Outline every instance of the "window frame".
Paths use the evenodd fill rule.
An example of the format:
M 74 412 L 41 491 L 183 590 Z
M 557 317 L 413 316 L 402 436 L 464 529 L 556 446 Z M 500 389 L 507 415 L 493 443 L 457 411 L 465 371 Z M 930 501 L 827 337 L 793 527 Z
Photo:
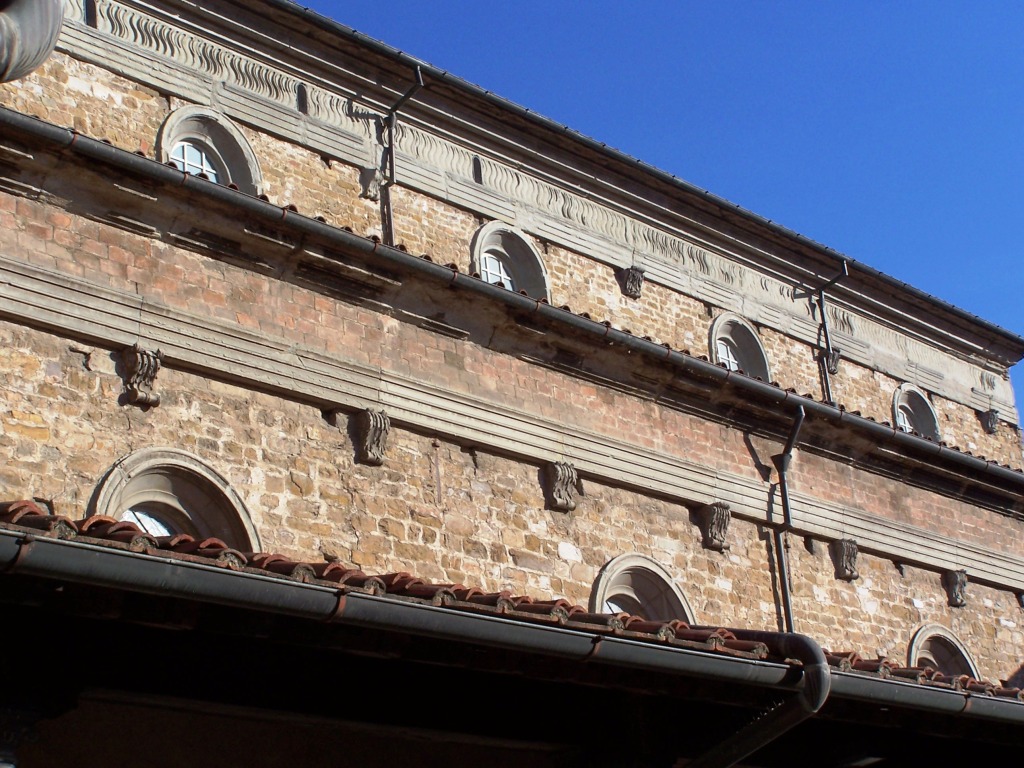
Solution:
M 153 518 L 161 524 L 173 528 L 172 533 L 182 533 L 201 538 L 217 538 L 242 552 L 259 552 L 262 548 L 258 532 L 244 503 L 225 478 L 194 455 L 174 448 L 146 448 L 121 457 L 106 473 L 95 493 L 90 515 L 101 515 L 121 520 L 134 511 Z
M 517 228 L 500 221 L 493 221 L 478 229 L 472 238 L 470 271 L 493 285 L 497 283 L 485 277 L 485 260 L 490 259 L 497 260 L 511 280 L 511 285 L 504 285 L 508 290 L 521 291 L 535 299 L 550 300 L 548 276 L 543 260 L 529 237 Z
M 631 609 L 626 612 L 655 621 L 668 621 L 677 619 L 690 623 L 695 623 L 695 614 L 687 599 L 668 571 L 655 560 L 647 556 L 633 553 L 615 557 L 603 566 L 594 583 L 589 602 L 589 610 L 593 613 L 608 613 L 607 607 L 618 598 L 639 608 L 639 613 Z
M 723 313 L 716 318 L 711 326 L 709 334 L 709 357 L 713 363 L 726 366 L 728 370 L 740 372 L 752 378 L 758 378 L 766 382 L 771 382 L 771 369 L 768 357 L 757 331 L 752 324 L 738 315 L 731 313 Z M 730 360 L 720 353 L 719 344 L 728 347 L 734 359 Z
M 944 674 L 952 676 L 966 674 L 976 679 L 980 679 L 980 673 L 976 664 L 967 648 L 951 629 L 939 624 L 929 623 L 917 627 L 908 644 L 907 663 L 909 667 L 931 666 Z M 935 658 L 933 645 L 940 647 L 947 656 L 959 663 L 957 668 L 939 666 L 939 660 Z M 924 660 L 937 662 L 935 664 L 921 664 Z
M 892 409 L 893 427 L 900 431 L 912 434 L 916 433 L 937 442 L 941 441 L 942 437 L 937 414 L 926 392 L 913 384 L 904 383 L 893 392 Z
M 191 105 L 177 108 L 168 115 L 161 127 L 157 139 L 157 155 L 163 163 L 178 163 L 172 157 L 173 152 L 180 144 L 190 144 L 205 152 L 222 176 L 214 182 L 225 186 L 234 185 L 240 191 L 257 197 L 261 192 L 263 183 L 262 174 L 256 156 L 241 130 L 223 115 L 206 107 Z

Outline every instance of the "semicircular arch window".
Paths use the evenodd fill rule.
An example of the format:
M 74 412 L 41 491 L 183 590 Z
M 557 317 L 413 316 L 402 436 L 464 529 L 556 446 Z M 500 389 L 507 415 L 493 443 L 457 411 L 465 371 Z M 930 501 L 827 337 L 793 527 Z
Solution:
M 209 108 L 198 106 L 185 106 L 172 112 L 161 127 L 157 142 L 157 152 L 162 162 L 169 163 L 187 173 L 203 177 L 218 184 L 234 186 L 241 191 L 254 196 L 260 193 L 262 185 L 262 175 L 254 153 L 241 131 L 224 116 Z
M 542 259 L 530 239 L 521 231 L 502 222 L 494 221 L 480 228 L 474 236 L 472 244 L 471 271 L 478 274 L 486 282 L 519 292 L 523 292 L 535 299 L 549 299 L 549 290 L 546 270 Z
M 770 382 L 770 370 L 767 356 L 756 331 L 750 323 L 738 316 L 731 314 L 723 314 L 718 317 L 712 325 L 710 335 L 710 352 L 712 361 L 732 371 L 742 372 L 749 376 Z
M 688 622 L 694 621 L 694 615 L 684 595 L 665 568 L 651 558 L 637 554 L 628 554 L 614 558 L 602 568 L 592 590 L 589 605 L 591 611 L 597 613 L 627 613 L 640 616 L 653 621 L 668 621 L 677 619 Z
M 908 665 L 912 667 L 930 667 L 950 676 L 967 675 L 979 679 L 979 671 L 966 647 L 950 629 L 938 624 L 927 624 L 918 628 L 911 639 L 908 649 Z
M 222 476 L 198 458 L 186 452 L 170 448 L 151 448 L 137 451 L 122 458 L 111 467 L 98 488 L 93 513 L 135 523 L 139 528 L 153 536 L 166 536 L 182 533 L 201 538 L 214 537 L 241 551 L 261 551 L 259 537 L 243 501 Z
M 940 440 L 940 432 L 937 416 L 926 393 L 916 386 L 905 383 L 896 389 L 893 396 L 893 416 L 895 427 L 904 432 L 915 433 L 935 441 Z

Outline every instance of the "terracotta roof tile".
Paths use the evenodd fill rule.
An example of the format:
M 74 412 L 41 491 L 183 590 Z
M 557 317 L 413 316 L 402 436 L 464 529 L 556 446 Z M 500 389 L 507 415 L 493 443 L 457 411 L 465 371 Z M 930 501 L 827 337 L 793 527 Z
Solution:
M 0 502 L 0 528 L 21 529 L 34 534 L 63 539 L 84 538 L 109 547 L 209 564 L 307 583 L 321 583 L 341 590 L 396 597 L 463 612 L 505 617 L 530 623 L 565 626 L 590 632 L 626 637 L 646 642 L 745 658 L 787 661 L 762 642 L 738 639 L 732 631 L 720 627 L 691 625 L 681 620 L 655 621 L 626 613 L 596 614 L 565 599 L 540 600 L 503 591 L 489 593 L 462 584 L 432 583 L 406 572 L 372 575 L 336 562 L 304 563 L 273 553 L 242 553 L 216 538 L 199 539 L 183 534 L 153 538 L 133 523 L 96 515 L 79 521 L 52 515 L 31 500 L 8 502 Z M 1024 702 L 1024 691 L 974 679 L 968 675 L 948 676 L 930 667 L 901 667 L 883 658 L 863 659 L 856 651 L 826 652 L 827 662 L 837 671 L 882 679 L 893 678 L 927 686 L 945 688 Z

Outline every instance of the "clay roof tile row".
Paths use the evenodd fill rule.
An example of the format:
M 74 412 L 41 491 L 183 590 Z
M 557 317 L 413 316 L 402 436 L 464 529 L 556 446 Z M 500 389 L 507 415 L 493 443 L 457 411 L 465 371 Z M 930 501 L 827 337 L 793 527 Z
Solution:
M 385 595 L 470 613 L 495 615 L 535 624 L 559 626 L 743 658 L 787 661 L 762 642 L 738 639 L 732 631 L 720 627 L 694 626 L 682 621 L 652 621 L 638 615 L 593 613 L 564 599 L 539 600 L 505 591 L 491 592 L 460 584 L 432 583 L 405 572 L 372 575 L 336 562 L 307 563 L 294 561 L 280 554 L 239 552 L 217 538 L 198 539 L 186 534 L 155 537 L 142 531 L 133 523 L 96 515 L 80 520 L 52 515 L 31 500 L 0 503 L 0 526 L 61 539 L 83 539 L 114 548 L 207 563 L 238 571 L 248 571 L 306 583 L 317 583 L 380 596 Z M 826 660 L 836 671 L 864 675 L 880 679 L 894 679 L 1024 702 L 1024 691 L 977 680 L 967 675 L 949 676 L 930 667 L 902 667 L 885 658 L 863 659 L 856 651 L 826 652 Z

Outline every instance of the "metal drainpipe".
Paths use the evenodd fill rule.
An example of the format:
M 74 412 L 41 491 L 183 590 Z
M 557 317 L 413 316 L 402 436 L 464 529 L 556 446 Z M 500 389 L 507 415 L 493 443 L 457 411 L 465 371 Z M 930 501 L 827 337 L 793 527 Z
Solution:
M 779 474 L 779 485 L 783 514 L 783 525 L 774 529 L 774 539 L 777 556 L 781 596 L 782 596 L 784 617 L 786 632 L 794 633 L 794 626 L 788 564 L 785 548 L 784 534 L 792 529 L 792 521 L 787 472 L 792 458 L 792 452 L 796 444 L 805 416 L 803 405 L 796 408 L 796 417 L 786 444 L 782 453 L 771 458 Z
M 802 686 L 796 695 L 774 704 L 728 738 L 692 761 L 678 763 L 688 768 L 729 768 L 762 748 L 813 715 L 821 709 L 828 697 L 831 689 L 831 671 L 822 649 L 815 641 L 803 635 L 737 630 L 733 630 L 739 638 L 770 643 L 774 651 L 800 660 L 802 664 Z
M 826 290 L 837 283 L 849 274 L 847 260 L 842 260 L 841 265 L 841 272 L 819 289 L 817 301 L 821 315 L 822 328 L 826 349 L 826 354 L 820 361 L 824 385 L 826 402 L 830 404 L 835 403 L 832 391 L 829 367 L 829 361 L 834 354 L 826 310 Z
M 381 203 L 383 210 L 383 238 L 386 245 L 395 246 L 393 208 L 390 189 L 396 182 L 396 163 L 395 138 L 398 113 L 404 104 L 415 95 L 418 90 L 424 86 L 421 66 L 415 66 L 416 81 L 399 99 L 391 108 L 387 115 L 387 135 L 388 139 L 386 168 L 387 177 L 381 187 Z

